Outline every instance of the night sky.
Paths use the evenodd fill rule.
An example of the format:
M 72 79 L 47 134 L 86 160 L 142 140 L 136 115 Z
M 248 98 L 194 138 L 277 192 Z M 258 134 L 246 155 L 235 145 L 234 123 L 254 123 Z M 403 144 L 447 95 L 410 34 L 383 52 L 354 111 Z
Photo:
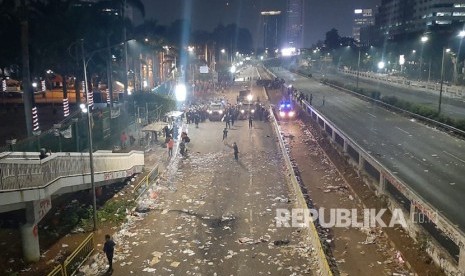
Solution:
M 226 25 L 230 23 L 235 23 L 250 30 L 254 38 L 254 44 L 257 46 L 261 41 L 261 28 L 259 23 L 260 11 L 265 10 L 286 10 L 286 0 L 141 0 L 145 4 L 146 12 L 146 18 L 150 18 L 157 19 L 160 24 L 166 25 L 170 24 L 174 20 L 183 18 L 190 19 L 194 30 L 204 30 L 211 31 L 218 23 L 222 23 Z M 340 36 L 351 36 L 352 32 L 353 10 L 357 8 L 375 8 L 380 2 L 380 0 L 304 0 L 305 6 L 304 46 L 309 47 L 318 40 L 324 40 L 325 33 L 334 27 L 339 30 Z M 192 7 L 191 12 L 187 12 L 185 7 L 189 6 L 188 2 L 192 3 Z M 136 19 L 136 23 L 141 22 Z

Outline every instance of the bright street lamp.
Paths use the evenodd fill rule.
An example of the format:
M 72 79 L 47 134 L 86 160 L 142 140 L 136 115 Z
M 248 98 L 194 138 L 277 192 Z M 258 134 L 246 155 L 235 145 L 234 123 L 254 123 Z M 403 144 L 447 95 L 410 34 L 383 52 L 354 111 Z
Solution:
M 385 62 L 381 61 L 379 63 L 378 61 L 377 67 L 378 65 L 378 69 L 384 69 L 385 67 Z
M 186 100 L 186 96 L 187 92 L 186 86 L 183 84 L 177 84 L 175 88 L 175 93 L 176 99 L 177 101 L 182 102 Z
M 224 53 L 227 51 L 225 49 L 221 49 L 221 53 L 225 54 Z
M 458 37 L 464 38 L 465 36 L 465 30 L 463 30 L 459 32 Z
M 234 74 L 236 71 L 236 67 L 234 64 L 232 67 L 231 65 L 230 72 L 230 73 Z
M 429 38 L 426 36 L 422 36 L 421 39 L 422 44 L 423 43 L 427 42 Z

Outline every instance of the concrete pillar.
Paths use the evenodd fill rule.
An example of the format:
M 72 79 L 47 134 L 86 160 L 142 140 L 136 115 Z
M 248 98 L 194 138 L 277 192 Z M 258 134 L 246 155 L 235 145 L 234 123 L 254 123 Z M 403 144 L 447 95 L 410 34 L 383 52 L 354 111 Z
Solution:
M 359 152 L 359 157 L 358 168 L 359 170 L 363 170 L 364 166 L 364 162 L 365 160 L 361 154 Z
M 460 247 L 460 251 L 459 255 L 458 268 L 459 271 L 465 271 L 465 249 L 463 245 L 461 246 Z
M 378 190 L 378 195 L 386 194 L 385 193 L 386 185 L 385 181 L 385 177 L 380 172 L 380 176 Z
M 347 153 L 348 149 L 348 144 L 346 140 L 347 139 L 344 139 L 343 148 L 343 152 L 346 153 Z
M 22 240 L 23 257 L 26 262 L 35 262 L 39 261 L 40 257 L 40 250 L 38 232 L 38 228 L 36 220 L 36 213 L 35 206 L 34 202 L 26 202 L 26 223 L 20 227 L 20 231 Z
M 332 139 L 335 143 L 336 139 L 336 134 L 333 128 L 332 131 Z
M 411 204 L 410 207 L 410 219 L 412 223 L 415 223 L 417 220 L 416 216 L 415 218 L 416 214 L 416 209 L 415 205 Z

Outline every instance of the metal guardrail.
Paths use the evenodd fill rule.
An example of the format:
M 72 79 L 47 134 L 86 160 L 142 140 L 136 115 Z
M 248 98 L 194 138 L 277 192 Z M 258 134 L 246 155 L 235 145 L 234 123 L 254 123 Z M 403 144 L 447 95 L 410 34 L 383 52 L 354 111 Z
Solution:
M 303 195 L 298 181 L 295 175 L 295 172 L 289 157 L 286 151 L 286 149 L 281 133 L 280 129 L 275 117 L 272 109 L 270 107 L 270 113 L 271 114 L 273 128 L 277 137 L 285 160 L 286 166 L 291 173 L 290 179 L 292 187 L 296 195 L 297 203 L 298 207 L 304 209 L 308 208 L 306 201 Z M 318 266 L 320 271 L 319 275 L 332 276 L 333 274 L 328 262 L 326 254 L 324 252 L 319 235 L 313 222 L 310 220 L 306 228 L 312 245 L 315 249 L 317 256 Z
M 65 276 L 63 267 L 62 265 L 58 265 L 48 274 L 46 275 L 48 276 Z
M 135 196 L 135 200 L 137 200 L 148 188 L 151 184 L 159 175 L 159 164 L 158 164 L 133 188 L 133 193 Z
M 296 196 L 297 202 L 298 207 L 302 209 L 308 209 L 307 203 L 303 195 L 301 188 L 297 179 L 289 156 L 286 150 L 285 144 L 281 134 L 280 128 L 275 117 L 274 113 L 272 108 L 270 106 L 270 115 L 271 121 L 275 134 L 278 138 L 279 143 L 286 165 L 287 169 L 291 172 L 290 180 L 291 184 Z M 312 245 L 316 250 L 318 265 L 320 271 L 320 275 L 328 276 L 332 276 L 333 274 L 328 262 L 326 254 L 324 252 L 319 235 L 313 222 L 314 221 L 309 220 L 307 227 L 303 231 L 308 230 L 308 236 Z M 271 72 L 267 71 L 267 73 L 273 75 Z M 265 93 L 267 96 L 269 94 Z
M 73 175 L 82 175 L 90 173 L 89 157 L 87 153 L 55 153 L 40 161 L 37 153 L 25 153 L 11 152 L 0 155 L 0 190 L 14 190 L 36 188 L 42 187 L 61 177 L 65 177 Z M 138 163 L 143 162 L 144 155 L 143 152 L 133 151 L 126 153 L 112 153 L 109 151 L 98 151 L 93 154 L 94 168 L 95 172 L 103 172 L 119 170 L 123 170 L 127 168 L 127 164 Z
M 71 276 L 75 274 L 79 268 L 87 259 L 91 255 L 94 250 L 94 235 L 92 232 L 73 252 L 71 255 L 67 257 L 63 264 L 63 269 L 65 273 L 64 276 Z

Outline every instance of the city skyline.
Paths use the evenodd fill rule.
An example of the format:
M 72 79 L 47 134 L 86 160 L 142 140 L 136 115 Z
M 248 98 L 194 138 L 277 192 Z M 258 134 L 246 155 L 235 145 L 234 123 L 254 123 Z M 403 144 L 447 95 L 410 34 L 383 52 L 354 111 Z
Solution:
M 259 39 L 254 39 L 254 47 L 260 47 L 263 40 L 263 27 L 260 23 L 260 12 L 266 10 L 276 10 L 287 11 L 287 0 L 277 0 L 273 1 L 265 0 L 253 0 L 249 1 L 241 0 L 190 0 L 192 4 L 190 13 L 185 13 L 184 8 L 187 1 L 183 0 L 173 0 L 168 2 L 160 0 L 141 0 L 145 4 L 146 14 L 145 19 L 156 19 L 161 25 L 168 25 L 177 19 L 185 18 L 184 14 L 189 14 L 193 30 L 202 30 L 211 31 L 216 26 L 221 23 L 225 25 L 235 23 L 241 27 L 249 29 L 252 35 Z M 353 16 L 354 9 L 360 8 L 364 9 L 369 8 L 375 9 L 380 2 L 379 0 L 363 0 L 343 1 L 331 0 L 327 1 L 315 0 L 304 0 L 304 4 L 306 8 L 304 18 L 304 33 L 303 37 L 304 41 L 303 46 L 308 47 L 320 40 L 324 40 L 326 32 L 333 28 L 337 29 L 341 36 L 352 36 Z M 140 15 L 135 15 L 136 24 L 144 22 Z

